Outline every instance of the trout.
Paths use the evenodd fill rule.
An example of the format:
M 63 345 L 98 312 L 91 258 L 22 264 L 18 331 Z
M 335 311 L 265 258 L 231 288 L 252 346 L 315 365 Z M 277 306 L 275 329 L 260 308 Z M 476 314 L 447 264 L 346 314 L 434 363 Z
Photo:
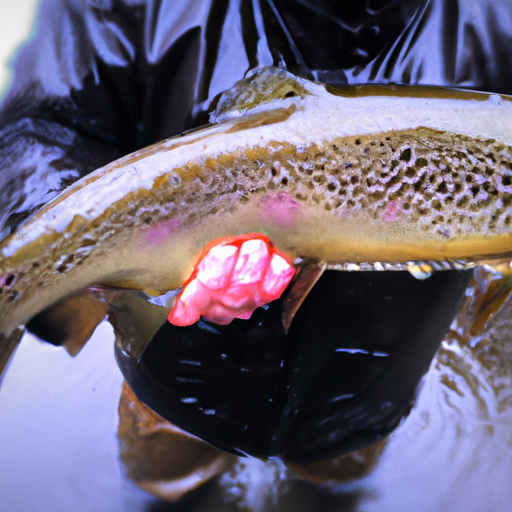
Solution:
M 510 260 L 512 253 L 512 104 L 511 97 L 430 87 L 364 85 L 332 87 L 302 79 L 282 70 L 266 68 L 244 79 L 222 95 L 209 125 L 154 144 L 104 166 L 76 182 L 40 209 L 0 243 L 0 341 L 6 348 L 28 321 L 50 306 L 91 288 L 135 290 L 149 297 L 164 296 L 184 284 L 201 249 L 215 238 L 262 232 L 293 262 L 312 261 L 337 270 L 377 269 L 405 269 L 427 262 L 435 268 L 460 268 L 482 262 Z

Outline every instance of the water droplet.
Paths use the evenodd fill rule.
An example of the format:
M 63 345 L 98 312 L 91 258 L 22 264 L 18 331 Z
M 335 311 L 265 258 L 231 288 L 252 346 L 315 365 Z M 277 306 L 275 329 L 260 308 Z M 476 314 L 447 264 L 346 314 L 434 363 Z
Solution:
M 331 404 L 339 401 L 353 398 L 356 395 L 352 394 L 343 394 L 341 395 L 340 395 L 330 399 L 327 403 Z
M 172 173 L 169 178 L 169 180 L 170 184 L 174 187 L 179 187 L 182 183 L 181 177 L 176 173 Z
M 376 357 L 389 357 L 389 354 L 385 352 L 378 351 L 374 351 L 373 353 L 372 351 L 372 355 Z
M 189 360 L 180 359 L 179 362 L 181 364 L 197 366 L 201 366 L 203 364 L 199 361 Z
M 174 290 L 171 290 L 161 295 L 157 296 L 150 296 L 145 293 L 147 302 L 153 305 L 160 307 L 164 307 L 168 306 L 171 300 L 181 291 L 181 287 Z
M 198 402 L 198 399 L 193 397 L 186 397 L 180 399 L 181 402 L 187 404 L 193 404 Z
M 335 352 L 339 353 L 358 354 L 362 354 L 367 355 L 371 354 L 366 350 L 364 349 L 354 348 L 337 348 Z
M 490 94 L 488 99 L 489 103 L 493 104 L 494 105 L 500 105 L 502 102 L 502 98 L 500 95 L 496 94 Z
M 426 264 L 409 264 L 407 268 L 410 274 L 415 278 L 419 280 L 424 280 L 428 278 L 432 275 L 432 271 L 433 271 L 431 266 Z
M 178 382 L 190 383 L 197 384 L 202 384 L 204 381 L 201 379 L 196 379 L 180 377 L 175 377 L 175 380 Z

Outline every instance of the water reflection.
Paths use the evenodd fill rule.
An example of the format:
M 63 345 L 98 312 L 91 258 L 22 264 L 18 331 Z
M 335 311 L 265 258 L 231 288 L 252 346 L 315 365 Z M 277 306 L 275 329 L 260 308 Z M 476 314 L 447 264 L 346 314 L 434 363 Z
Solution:
M 3 509 L 35 512 L 51 510 L 180 512 L 235 511 L 249 508 L 255 511 L 304 511 L 317 510 L 342 512 L 359 511 L 370 512 L 507 511 L 512 498 L 512 353 L 512 300 L 489 321 L 485 331 L 476 336 L 468 336 L 474 298 L 469 297 L 468 302 L 454 322 L 421 386 L 416 404 L 407 418 L 389 438 L 375 468 L 367 477 L 344 485 L 318 485 L 303 481 L 278 463 L 240 459 L 235 469 L 174 504 L 161 503 L 138 489 L 125 478 L 119 458 L 116 434 L 118 401 L 123 380 L 113 358 L 111 329 L 107 324 L 101 325 L 93 338 L 74 360 L 63 350 L 42 344 L 30 336 L 25 337 L 0 390 L 0 495 Z

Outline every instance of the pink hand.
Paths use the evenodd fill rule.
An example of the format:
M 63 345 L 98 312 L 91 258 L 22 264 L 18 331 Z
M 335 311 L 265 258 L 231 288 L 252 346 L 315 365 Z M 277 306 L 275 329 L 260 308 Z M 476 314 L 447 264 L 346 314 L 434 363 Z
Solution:
M 264 235 L 256 233 L 213 240 L 204 250 L 200 259 L 176 300 L 175 304 L 168 317 L 169 322 L 177 326 L 191 325 L 199 320 L 200 316 L 220 325 L 227 325 L 235 318 L 248 319 L 255 309 L 279 298 L 295 274 L 295 270 L 287 257 L 279 253 L 270 239 Z

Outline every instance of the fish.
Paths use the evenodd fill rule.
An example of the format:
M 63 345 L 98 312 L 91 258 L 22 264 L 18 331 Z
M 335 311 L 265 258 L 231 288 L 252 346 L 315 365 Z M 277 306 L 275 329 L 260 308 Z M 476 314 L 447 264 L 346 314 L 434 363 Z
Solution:
M 310 81 L 278 68 L 264 68 L 241 80 L 222 95 L 208 125 L 151 145 L 106 165 L 75 182 L 30 217 L 0 243 L 0 359 L 5 367 L 25 325 L 43 312 L 85 294 L 91 301 L 106 305 L 93 319 L 99 321 L 124 290 L 147 298 L 148 308 L 168 308 L 154 320 L 155 326 L 165 318 L 175 296 L 190 274 L 201 250 L 213 239 L 260 232 L 297 266 L 309 261 L 335 270 L 412 270 L 420 268 L 462 268 L 482 263 L 507 262 L 512 256 L 512 97 L 435 87 L 387 85 L 331 86 Z M 130 319 L 136 331 L 145 322 L 142 312 L 140 320 Z M 124 298 L 117 309 L 135 309 Z

